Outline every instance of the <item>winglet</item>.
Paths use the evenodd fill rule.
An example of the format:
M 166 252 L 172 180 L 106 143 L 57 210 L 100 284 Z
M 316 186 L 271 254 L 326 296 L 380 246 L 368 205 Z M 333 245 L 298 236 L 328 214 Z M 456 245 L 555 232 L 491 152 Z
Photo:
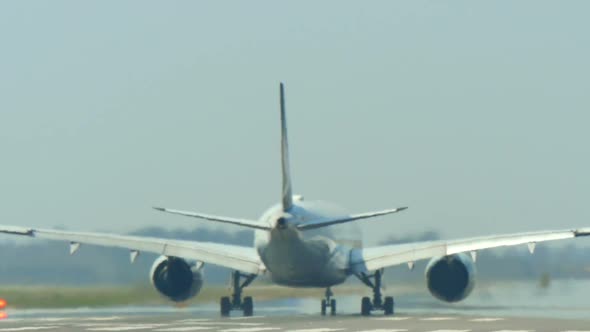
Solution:
M 287 133 L 286 115 L 285 106 L 284 85 L 281 81 L 280 86 L 280 102 L 281 124 L 281 145 L 282 179 L 282 201 L 283 211 L 288 211 L 292 208 L 293 204 L 292 191 L 292 185 L 290 176 L 289 163 L 289 157 Z

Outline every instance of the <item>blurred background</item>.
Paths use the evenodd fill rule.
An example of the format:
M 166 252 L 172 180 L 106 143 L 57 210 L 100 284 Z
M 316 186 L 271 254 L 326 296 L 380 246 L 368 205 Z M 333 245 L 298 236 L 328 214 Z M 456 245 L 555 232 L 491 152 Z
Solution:
M 365 244 L 589 226 L 590 166 L 589 140 L 590 35 L 587 17 L 590 1 L 525 1 L 515 2 L 353 1 L 200 1 L 0 2 L 0 224 L 140 234 L 251 245 L 251 232 L 157 213 L 149 208 L 154 205 L 256 219 L 266 207 L 278 201 L 280 192 L 278 82 L 286 82 L 294 191 L 309 200 L 328 199 L 354 212 L 409 205 L 408 212 L 362 223 Z M 131 267 L 125 251 L 86 247 L 70 258 L 66 244 L 27 241 L 4 236 L 0 238 L 0 285 L 146 285 L 151 256 L 145 254 Z M 547 288 L 553 279 L 589 278 L 588 240 L 582 239 L 539 246 L 533 256 L 524 248 L 483 252 L 477 258 L 481 280 L 521 280 Z M 403 267 L 392 269 L 387 276 L 392 283 L 423 283 L 421 264 L 412 273 Z M 228 271 L 206 266 L 206 283 L 224 285 L 228 279 Z

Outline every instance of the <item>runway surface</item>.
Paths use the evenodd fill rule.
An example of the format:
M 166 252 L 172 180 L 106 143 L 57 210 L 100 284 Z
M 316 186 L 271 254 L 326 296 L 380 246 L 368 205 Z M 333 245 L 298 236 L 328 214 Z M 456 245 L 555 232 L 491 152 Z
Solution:
M 380 332 L 475 332 L 479 331 L 494 332 L 566 332 L 579 331 L 590 332 L 590 320 L 562 320 L 558 319 L 458 316 L 400 315 L 393 317 L 376 316 L 367 318 L 359 315 L 342 315 L 322 317 L 318 315 L 263 316 L 223 318 L 195 318 L 191 315 L 183 314 L 171 314 L 158 316 L 135 315 L 131 316 L 95 316 L 18 318 L 5 320 L 0 323 L 0 332 L 23 331 L 62 331 L 66 332 L 131 331 L 175 332 L 198 331 L 251 332 L 276 331 L 310 332 L 351 331 Z
M 453 305 L 442 304 L 427 294 L 400 295 L 396 297 L 397 313 L 395 317 L 384 317 L 381 313 L 370 317 L 362 317 L 358 314 L 360 305 L 358 296 L 342 296 L 338 298 L 339 315 L 323 317 L 319 315 L 319 299 L 286 299 L 256 302 L 255 317 L 245 318 L 237 311 L 233 317 L 223 319 L 219 317 L 218 303 L 200 304 L 184 308 L 176 308 L 168 306 L 140 306 L 112 307 L 97 309 L 84 308 L 76 309 L 29 309 L 7 308 L 8 319 L 0 320 L 0 332 L 37 331 L 89 332 L 96 331 L 146 331 L 169 332 L 198 331 L 250 332 L 275 331 L 320 332 L 341 331 L 394 332 L 475 332 L 479 331 L 494 332 L 590 332 L 590 281 L 574 282 L 555 282 L 550 289 L 543 290 L 519 284 L 509 287 L 494 287 L 491 291 L 479 290 L 465 302 Z

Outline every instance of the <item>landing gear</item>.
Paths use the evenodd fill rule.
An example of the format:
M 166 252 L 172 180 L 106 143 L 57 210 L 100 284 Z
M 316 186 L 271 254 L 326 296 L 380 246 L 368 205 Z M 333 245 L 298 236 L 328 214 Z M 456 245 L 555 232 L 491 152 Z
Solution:
M 243 308 L 243 312 L 244 316 L 252 316 L 253 314 L 253 306 L 254 308 L 253 302 L 253 298 L 249 296 L 245 297 L 244 298 L 242 308 Z
M 330 314 L 335 316 L 336 312 L 336 300 L 332 298 L 334 294 L 333 293 L 330 287 L 326 288 L 325 297 L 326 298 L 321 301 L 321 312 L 322 316 L 325 316 L 327 312 L 327 309 L 330 308 Z
M 256 278 L 256 275 L 247 275 L 243 274 L 238 271 L 234 271 L 231 276 L 232 288 L 233 292 L 231 298 L 226 296 L 220 299 L 220 310 L 221 316 L 225 317 L 229 316 L 232 310 L 242 310 L 244 316 L 252 316 L 254 306 L 252 297 L 247 296 L 242 299 L 242 290 L 246 287 Z M 240 284 L 242 278 L 246 279 Z
M 221 316 L 226 317 L 230 315 L 230 312 L 232 308 L 232 305 L 229 297 L 225 296 L 227 297 L 222 297 L 220 300 L 220 308 Z
M 385 270 L 377 270 L 373 275 L 369 275 L 362 273 L 356 275 L 362 282 L 373 290 L 373 297 L 372 301 L 369 297 L 363 297 L 361 304 L 361 314 L 364 316 L 369 316 L 372 311 L 380 310 L 384 312 L 385 315 L 394 315 L 394 298 L 390 296 L 383 298 L 381 289 L 382 285 L 382 277 Z
M 373 307 L 371 301 L 372 300 L 368 297 L 363 297 L 361 303 L 361 315 L 365 316 L 369 316 Z

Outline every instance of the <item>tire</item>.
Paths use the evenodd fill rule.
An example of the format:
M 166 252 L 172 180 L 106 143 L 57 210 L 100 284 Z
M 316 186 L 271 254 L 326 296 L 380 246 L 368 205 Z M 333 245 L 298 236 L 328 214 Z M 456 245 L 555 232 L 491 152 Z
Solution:
M 323 316 L 327 315 L 326 314 L 327 303 L 326 300 L 322 300 L 321 303 L 321 315 Z
M 333 298 L 330 302 L 330 307 L 331 311 L 330 312 L 332 316 L 336 315 L 336 300 L 334 299 Z
M 252 297 L 248 296 L 249 297 L 244 297 L 243 304 L 243 312 L 244 316 L 249 317 L 253 315 L 253 310 L 254 306 Z
M 231 305 L 230 298 L 228 297 L 222 297 L 220 300 L 220 313 L 222 317 L 228 317 L 230 314 L 231 309 Z
M 372 308 L 372 306 L 371 299 L 368 297 L 363 297 L 361 303 L 361 315 L 364 316 L 370 316 Z
M 393 297 L 385 297 L 383 308 L 384 308 L 384 314 L 387 315 L 393 315 L 394 313 L 394 301 Z

